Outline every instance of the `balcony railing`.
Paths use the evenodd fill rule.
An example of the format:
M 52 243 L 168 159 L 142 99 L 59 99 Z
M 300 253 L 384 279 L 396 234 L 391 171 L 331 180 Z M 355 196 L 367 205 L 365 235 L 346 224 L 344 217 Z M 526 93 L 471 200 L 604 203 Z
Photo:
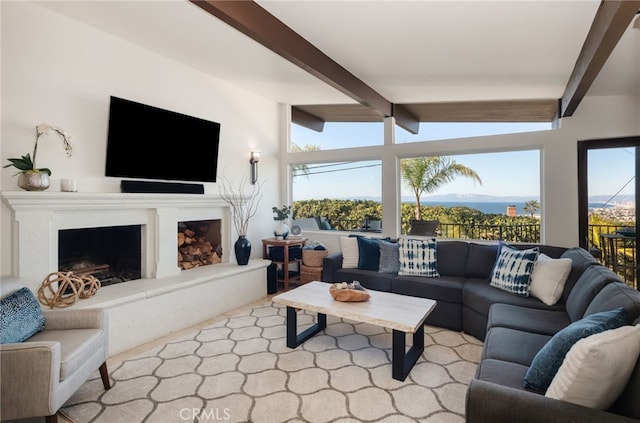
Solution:
M 589 225 L 588 240 L 589 249 L 591 253 L 598 258 L 600 262 L 612 270 L 617 274 L 629 285 L 637 289 L 637 262 L 635 233 L 627 234 L 624 229 L 629 229 L 629 226 L 615 225 Z
M 511 242 L 540 243 L 540 224 L 500 225 L 466 224 L 457 224 L 441 223 L 436 232 L 439 237 L 447 238 L 462 239 L 495 240 L 501 240 Z

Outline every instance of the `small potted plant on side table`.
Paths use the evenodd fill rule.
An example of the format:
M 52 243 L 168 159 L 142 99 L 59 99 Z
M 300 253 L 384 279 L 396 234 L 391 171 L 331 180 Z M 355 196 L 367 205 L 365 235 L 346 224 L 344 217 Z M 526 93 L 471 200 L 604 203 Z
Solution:
M 285 222 L 289 216 L 291 212 L 291 206 L 282 205 L 282 208 L 272 207 L 272 210 L 274 214 L 274 221 L 276 221 L 276 226 L 274 230 L 274 235 L 276 239 L 287 239 L 289 232 L 289 228 Z

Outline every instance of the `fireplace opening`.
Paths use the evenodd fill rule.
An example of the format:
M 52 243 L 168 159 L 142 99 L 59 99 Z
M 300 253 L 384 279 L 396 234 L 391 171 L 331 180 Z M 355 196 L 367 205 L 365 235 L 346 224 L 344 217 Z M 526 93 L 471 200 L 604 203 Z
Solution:
M 118 226 L 76 229 L 60 230 L 58 234 L 58 271 L 72 271 L 75 275 L 90 274 L 100 280 L 102 286 L 124 282 L 141 278 L 141 266 L 142 232 L 141 225 L 131 225 L 127 226 Z
M 185 270 L 202 266 L 216 264 L 221 262 L 223 253 L 221 245 L 221 221 L 218 219 L 214 220 L 184 221 L 178 223 L 177 243 L 178 249 L 178 264 L 181 270 Z

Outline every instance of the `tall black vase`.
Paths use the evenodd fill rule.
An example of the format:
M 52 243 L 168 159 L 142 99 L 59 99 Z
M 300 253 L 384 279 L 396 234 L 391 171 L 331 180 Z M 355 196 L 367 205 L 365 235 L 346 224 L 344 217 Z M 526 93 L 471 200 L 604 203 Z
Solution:
M 247 236 L 240 235 L 238 239 L 235 243 L 234 247 L 236 258 L 238 265 L 246 265 L 248 264 L 251 252 L 251 245 L 250 241 L 245 237 Z

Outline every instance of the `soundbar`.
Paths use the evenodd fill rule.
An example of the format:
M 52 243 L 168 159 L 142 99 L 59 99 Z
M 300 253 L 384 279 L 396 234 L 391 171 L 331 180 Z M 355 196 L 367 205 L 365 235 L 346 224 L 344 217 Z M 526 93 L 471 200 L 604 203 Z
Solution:
M 185 194 L 204 194 L 204 188 L 203 184 L 182 183 L 166 182 L 139 181 L 127 180 L 122 180 L 120 185 L 122 193 L 162 193 Z

